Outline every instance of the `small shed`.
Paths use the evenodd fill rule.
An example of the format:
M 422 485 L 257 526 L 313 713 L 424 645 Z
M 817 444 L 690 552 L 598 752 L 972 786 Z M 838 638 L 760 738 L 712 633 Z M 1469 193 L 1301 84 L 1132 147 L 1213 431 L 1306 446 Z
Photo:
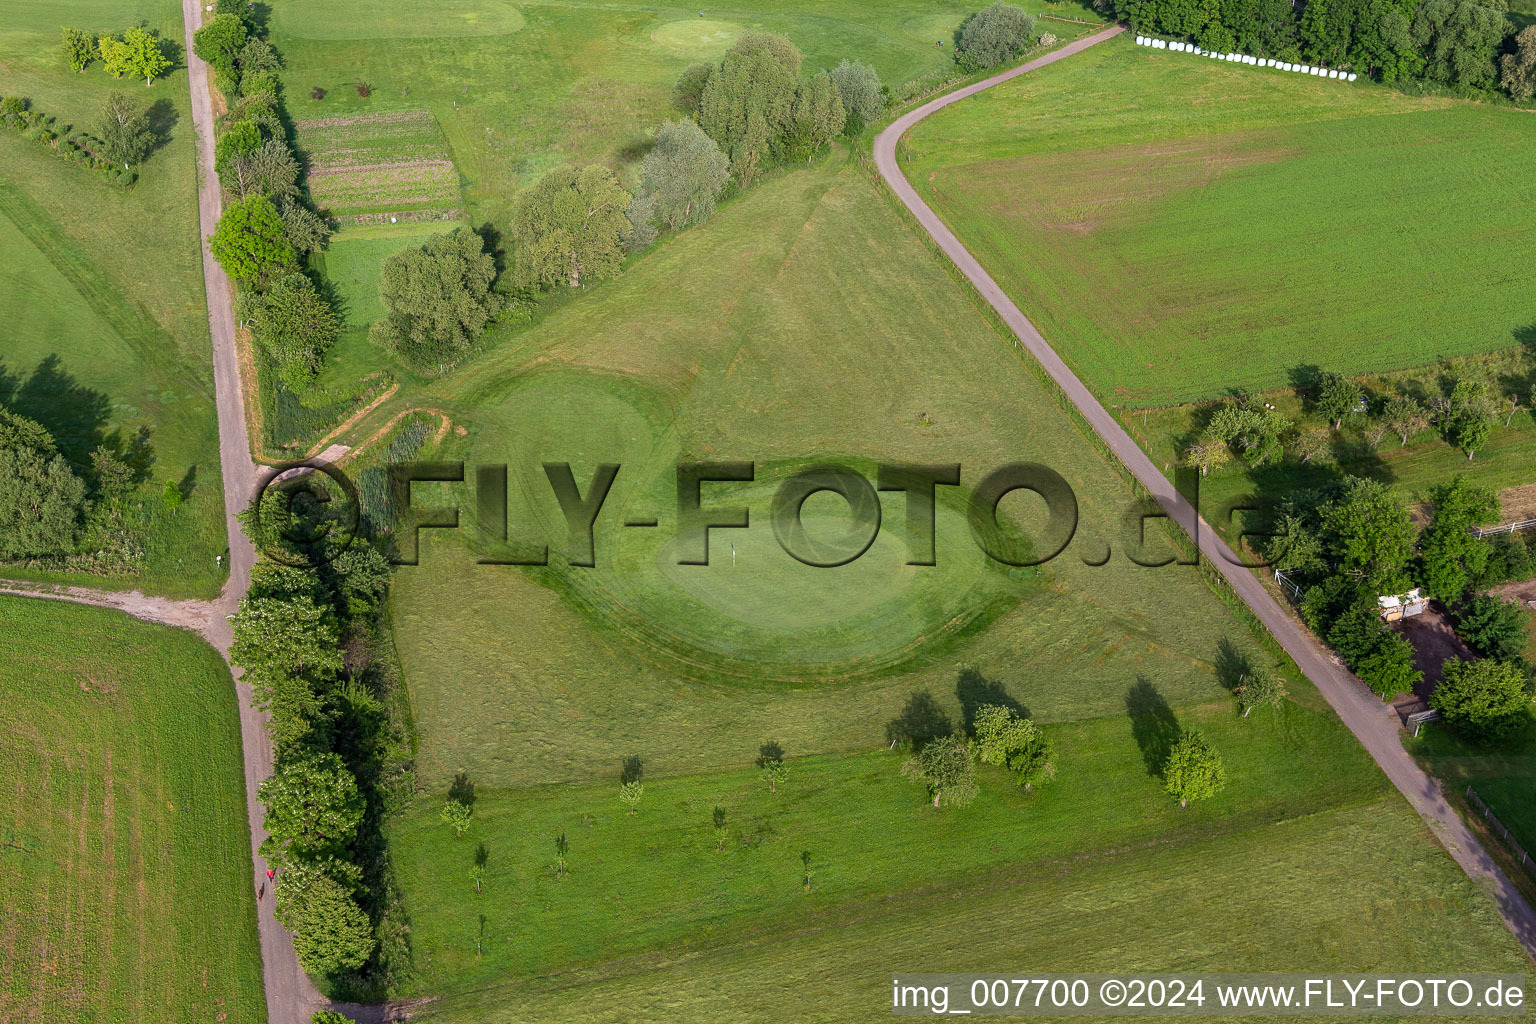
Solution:
M 1428 598 L 1423 595 L 1420 588 L 1413 588 L 1405 593 L 1396 595 L 1385 595 L 1377 597 L 1381 620 L 1388 622 L 1394 622 L 1421 614 L 1428 608 Z

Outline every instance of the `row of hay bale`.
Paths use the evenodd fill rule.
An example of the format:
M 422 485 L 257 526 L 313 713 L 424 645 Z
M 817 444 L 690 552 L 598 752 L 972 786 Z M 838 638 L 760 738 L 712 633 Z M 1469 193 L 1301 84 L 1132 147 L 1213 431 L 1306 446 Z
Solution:
M 1153 37 L 1137 35 L 1136 40 L 1137 45 L 1180 52 L 1186 52 L 1215 59 L 1246 64 L 1251 66 L 1266 67 L 1324 78 L 1335 79 L 1352 82 L 1357 79 L 1356 73 L 1282 61 L 1272 58 L 1261 58 L 1239 53 L 1221 53 L 1203 49 L 1190 43 L 1164 40 Z

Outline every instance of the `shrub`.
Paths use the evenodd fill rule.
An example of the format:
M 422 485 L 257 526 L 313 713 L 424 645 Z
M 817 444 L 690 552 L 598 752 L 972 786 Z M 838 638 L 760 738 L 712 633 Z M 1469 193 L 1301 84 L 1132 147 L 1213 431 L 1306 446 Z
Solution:
M 955 60 L 962 70 L 968 73 L 996 66 L 1016 57 L 1032 43 L 1035 27 L 1035 18 L 1018 7 L 997 1 L 983 10 L 967 17 L 955 32 Z
M 358 97 L 366 98 L 370 96 L 374 88 L 368 83 L 364 81 L 356 83 L 355 87 Z

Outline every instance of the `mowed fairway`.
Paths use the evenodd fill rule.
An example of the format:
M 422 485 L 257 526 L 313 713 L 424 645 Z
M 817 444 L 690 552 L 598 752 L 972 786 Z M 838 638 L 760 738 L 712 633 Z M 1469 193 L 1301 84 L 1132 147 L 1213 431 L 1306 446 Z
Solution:
M 72 0 L 63 4 L 10 3 L 0 28 L 0 94 L 29 97 L 32 107 L 95 134 L 102 105 L 111 92 L 120 90 L 151 109 L 152 120 L 166 141 L 147 159 L 136 187 L 127 192 L 11 130 L 0 131 L 0 402 L 53 430 L 71 461 L 87 467 L 90 449 L 103 442 L 125 448 L 143 428 L 153 455 L 140 491 L 148 526 L 133 539 L 143 550 L 140 574 L 113 581 L 178 596 L 214 597 L 223 579 L 215 558 L 226 547 L 206 309 L 199 257 L 193 134 L 185 70 L 175 71 L 146 89 L 142 81 L 113 81 L 97 61 L 77 76 L 57 53 L 61 22 L 96 32 L 119 31 L 142 20 L 181 45 L 181 6 L 172 0 L 140 0 L 126 5 Z M 166 482 L 179 483 L 188 500 L 173 514 L 162 508 L 160 494 Z
M 956 105 L 922 122 L 906 140 L 908 177 L 1092 388 L 1111 404 L 1136 407 L 1218 395 L 1231 387 L 1263 388 L 1288 384 L 1291 369 L 1310 364 L 1352 373 L 1390 370 L 1519 344 L 1536 322 L 1536 280 L 1522 270 L 1536 255 L 1536 186 L 1527 170 L 1531 117 L 1508 109 L 1428 98 L 1141 48 L 1124 37 Z
M 139 622 L 112 610 L 0 597 L 0 793 L 0 1020 L 252 1022 L 265 1021 L 236 701 L 228 670 L 216 652 L 189 634 Z
M 610 773 L 625 754 L 641 754 L 658 774 L 749 763 L 763 739 L 778 738 L 793 755 L 884 746 L 887 727 L 914 691 L 926 690 L 957 718 L 962 669 L 970 669 L 1048 721 L 1123 713 L 1126 690 L 1145 677 L 1173 704 L 1205 703 L 1222 692 L 1213 667 L 1224 642 L 1257 658 L 1251 639 L 1189 569 L 1136 567 L 1119 552 L 1129 492 L 869 184 L 840 154 L 822 167 L 777 178 L 647 257 L 628 272 L 424 390 L 424 401 L 469 429 L 433 457 L 465 458 L 471 482 L 479 465 L 508 464 L 510 536 L 552 546 L 549 570 L 475 564 L 508 555 L 475 530 L 472 486 L 416 485 L 422 506 L 453 502 L 465 511 L 459 536 L 423 530 L 420 565 L 397 573 L 392 609 L 422 742 L 418 769 L 426 786 L 443 787 L 461 769 L 483 786 L 520 786 Z M 873 474 L 873 462 L 960 463 L 966 488 L 1005 462 L 1040 461 L 1062 474 L 1075 490 L 1081 521 L 1071 547 L 1039 571 L 987 566 L 957 511 L 941 506 L 935 567 L 906 567 L 903 497 L 887 494 L 881 540 L 859 560 L 834 569 L 802 566 L 780 551 L 768 519 L 773 489 L 789 467 L 829 460 Z M 675 465 L 683 459 L 755 461 L 760 483 L 706 485 L 707 503 L 750 508 L 751 529 L 714 531 L 708 566 L 678 566 Z M 566 528 L 540 464 L 567 460 L 584 491 L 598 462 L 622 465 L 598 523 L 596 568 L 565 566 Z M 1004 500 L 1003 511 L 1037 535 L 1044 518 L 1038 499 L 1022 491 Z M 826 535 L 839 535 L 847 517 L 842 500 L 825 494 L 807 505 Z M 1109 542 L 1118 554 L 1104 567 L 1089 566 Z M 647 516 L 660 520 L 651 530 L 621 525 Z

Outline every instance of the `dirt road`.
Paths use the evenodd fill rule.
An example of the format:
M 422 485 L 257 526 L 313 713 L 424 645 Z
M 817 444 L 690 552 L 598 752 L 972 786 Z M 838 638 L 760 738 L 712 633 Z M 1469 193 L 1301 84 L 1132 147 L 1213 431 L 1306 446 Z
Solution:
M 1396 716 L 1357 679 L 1323 652 L 1290 613 L 1279 605 L 1250 570 L 1239 567 L 1232 553 L 1051 347 L 954 234 L 925 203 L 900 171 L 896 144 L 915 124 L 937 111 L 1004 82 L 1042 68 L 1119 34 L 1125 29 L 1117 26 L 1078 40 L 1040 58 L 932 100 L 902 116 L 877 136 L 873 152 L 880 175 L 944 252 L 967 277 L 1118 458 L 1186 531 L 1197 538 L 1202 556 L 1213 565 L 1297 663 L 1465 871 L 1493 897 L 1507 925 L 1532 956 L 1536 958 L 1536 915 L 1444 798 L 1436 782 L 1417 765 L 1403 747 Z

